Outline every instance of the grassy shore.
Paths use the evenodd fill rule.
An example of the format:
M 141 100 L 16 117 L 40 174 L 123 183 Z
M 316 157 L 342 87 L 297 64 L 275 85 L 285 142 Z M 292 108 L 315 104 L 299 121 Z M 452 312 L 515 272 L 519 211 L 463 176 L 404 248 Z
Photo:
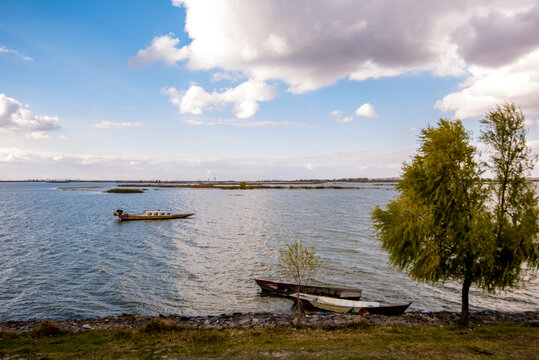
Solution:
M 141 328 L 128 330 L 90 330 L 77 333 L 66 333 L 50 323 L 45 322 L 33 331 L 19 334 L 0 332 L 0 358 L 5 359 L 89 359 L 220 358 L 231 359 L 276 358 L 309 359 L 313 358 L 328 359 L 356 358 L 385 359 L 406 359 L 411 358 L 434 359 L 460 359 L 479 358 L 502 359 L 536 359 L 539 352 L 539 327 L 526 326 L 513 323 L 476 324 L 472 327 L 464 328 L 454 325 L 438 325 L 406 326 L 402 325 L 378 326 L 363 322 L 340 328 L 305 328 L 297 329 L 287 326 L 264 328 L 200 329 L 186 329 L 166 320 L 156 319 Z

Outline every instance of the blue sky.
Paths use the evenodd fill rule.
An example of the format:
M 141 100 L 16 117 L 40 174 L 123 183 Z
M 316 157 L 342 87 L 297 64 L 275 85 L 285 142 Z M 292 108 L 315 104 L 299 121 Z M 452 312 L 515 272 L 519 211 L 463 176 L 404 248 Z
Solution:
M 200 0 L 118 1 L 40 1 L 8 0 L 0 2 L 0 180 L 47 178 L 195 180 L 199 179 L 240 180 L 361 177 L 398 177 L 402 163 L 410 158 L 416 147 L 419 130 L 441 118 L 460 118 L 476 138 L 479 134 L 478 120 L 491 108 L 506 101 L 512 101 L 527 114 L 530 147 L 539 150 L 539 8 L 535 1 L 485 2 L 402 1 L 271 1 L 267 2 Z

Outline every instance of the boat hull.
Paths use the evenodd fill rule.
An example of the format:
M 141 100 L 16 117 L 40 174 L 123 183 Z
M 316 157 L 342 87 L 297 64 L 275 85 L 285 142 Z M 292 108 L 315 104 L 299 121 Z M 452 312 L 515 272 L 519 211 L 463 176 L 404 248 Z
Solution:
M 147 216 L 149 215 L 118 215 L 119 219 L 123 221 L 132 220 L 162 220 L 171 219 L 186 218 L 195 215 L 194 213 L 187 213 L 185 214 L 161 215 Z
M 359 300 L 362 294 L 362 289 L 327 287 L 321 286 L 303 285 L 299 290 L 303 293 L 311 294 L 313 295 L 328 296 L 342 299 Z M 297 284 L 275 282 L 267 280 L 254 279 L 263 291 L 283 296 L 289 296 L 298 292 L 298 286 Z
M 411 304 L 411 302 L 406 304 L 388 304 L 371 302 L 353 301 L 342 299 L 338 299 L 321 296 L 315 296 L 300 293 L 299 298 L 304 307 L 340 313 L 359 314 L 374 314 L 390 316 L 394 316 L 403 314 Z

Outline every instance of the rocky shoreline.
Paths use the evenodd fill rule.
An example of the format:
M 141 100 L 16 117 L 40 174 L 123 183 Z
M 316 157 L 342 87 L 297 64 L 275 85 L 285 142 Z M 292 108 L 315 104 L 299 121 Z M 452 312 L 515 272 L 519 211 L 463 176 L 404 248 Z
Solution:
M 134 315 L 123 315 L 116 317 L 110 317 L 75 320 L 53 321 L 53 325 L 64 331 L 71 333 L 93 330 L 126 330 L 146 328 L 153 326 L 157 328 L 169 328 L 200 329 L 208 328 L 217 329 L 251 327 L 268 327 L 291 326 L 294 314 L 250 313 L 235 313 L 215 316 L 194 316 L 190 317 L 177 315 L 144 316 Z M 386 326 L 403 325 L 401 326 L 447 325 L 458 324 L 460 313 L 446 311 L 425 313 L 415 311 L 399 316 L 367 315 L 358 315 L 319 313 L 303 314 L 301 321 L 302 325 L 308 327 L 340 328 L 345 327 Z M 505 322 L 512 322 L 524 326 L 539 327 L 539 311 L 514 312 L 483 311 L 470 313 L 469 319 L 471 325 Z M 10 321 L 0 322 L 0 332 L 9 332 L 19 334 L 34 331 L 42 324 L 42 320 L 30 320 L 28 321 Z

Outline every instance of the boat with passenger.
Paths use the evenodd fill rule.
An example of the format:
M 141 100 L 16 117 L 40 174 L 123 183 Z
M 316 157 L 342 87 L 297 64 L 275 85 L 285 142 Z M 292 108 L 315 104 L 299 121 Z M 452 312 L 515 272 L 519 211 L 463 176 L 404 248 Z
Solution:
M 169 219 L 186 218 L 195 215 L 194 213 L 173 214 L 171 210 L 146 210 L 142 213 L 132 215 L 127 212 L 120 209 L 113 212 L 113 216 L 117 216 L 121 220 L 162 220 Z

